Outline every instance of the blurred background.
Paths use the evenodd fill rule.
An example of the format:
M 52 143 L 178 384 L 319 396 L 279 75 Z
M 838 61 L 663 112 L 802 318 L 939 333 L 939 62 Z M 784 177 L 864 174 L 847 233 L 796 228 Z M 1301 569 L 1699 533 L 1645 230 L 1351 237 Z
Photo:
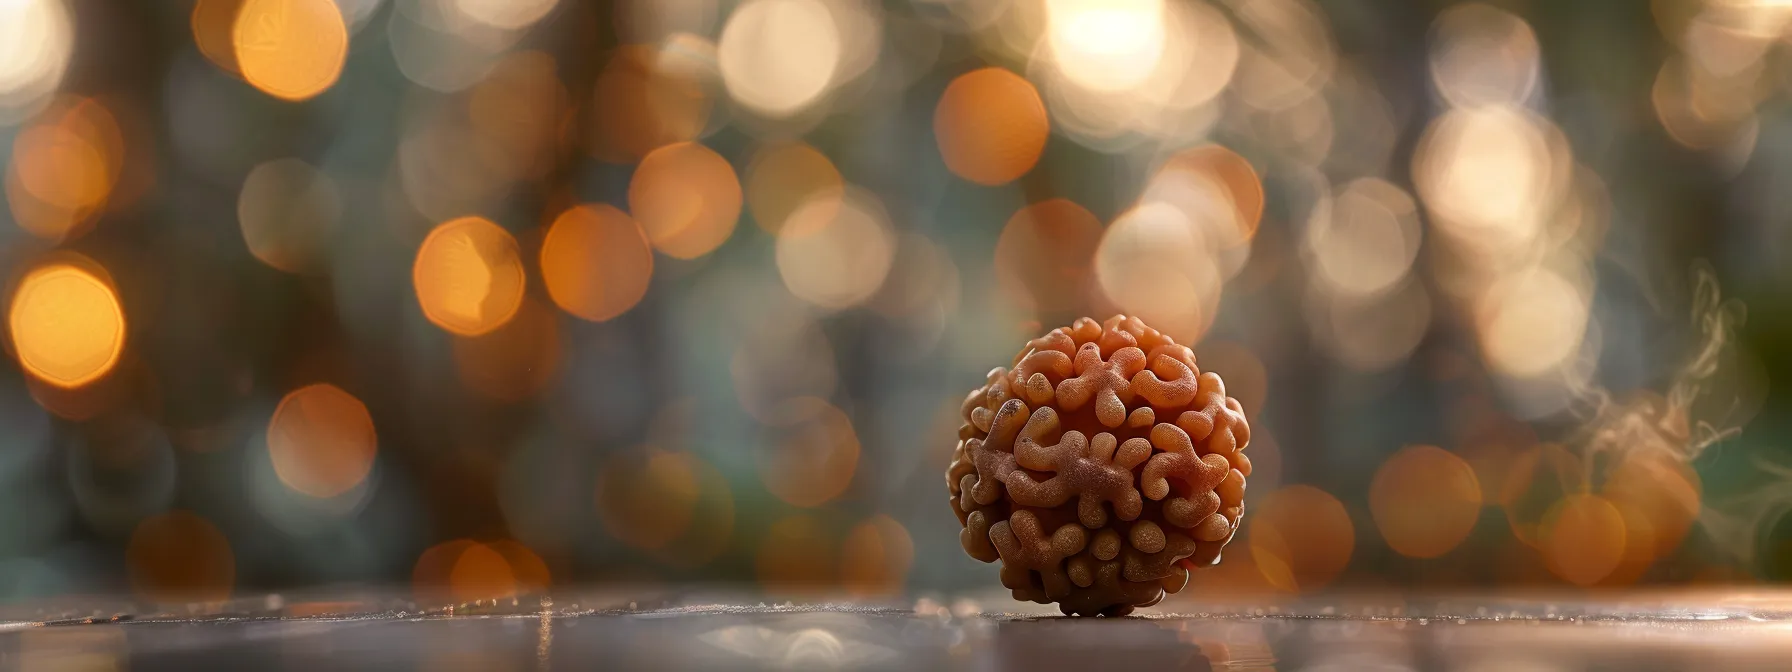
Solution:
M 1792 398 L 1769 382 L 1792 372 L 1792 4 L 1767 0 L 1400 2 L 1352 0 L 204 0 L 200 1 L 0 0 L 0 253 L 6 314 L 0 393 L 0 599 L 101 594 L 199 602 L 308 587 L 387 584 L 423 596 L 473 599 L 573 585 L 724 585 L 782 595 L 899 596 L 996 588 L 996 571 L 961 552 L 942 474 L 954 446 L 962 397 L 1031 337 L 1083 315 L 1135 314 L 1193 347 L 1245 407 L 1253 427 L 1246 527 L 1188 594 L 1286 595 L 1329 588 L 1590 587 L 1792 579 Z

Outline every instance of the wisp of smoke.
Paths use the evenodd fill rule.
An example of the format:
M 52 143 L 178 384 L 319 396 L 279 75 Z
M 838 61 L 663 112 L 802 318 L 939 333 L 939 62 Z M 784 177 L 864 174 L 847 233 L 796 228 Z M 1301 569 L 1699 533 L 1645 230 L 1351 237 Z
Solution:
M 1736 367 L 1736 333 L 1746 319 L 1746 306 L 1736 299 L 1723 299 L 1714 269 L 1702 260 L 1692 266 L 1691 324 L 1696 340 L 1689 357 L 1674 371 L 1664 391 L 1644 390 L 1617 399 L 1603 387 L 1590 383 L 1577 391 L 1577 412 L 1586 419 L 1575 435 L 1587 465 L 1602 465 L 1608 470 L 1627 459 L 1640 457 L 1689 464 L 1714 445 L 1738 435 L 1747 419 L 1745 395 L 1734 372 L 1724 369 Z M 1698 520 L 1709 537 L 1727 552 L 1744 561 L 1753 559 L 1763 525 L 1770 524 L 1792 505 L 1792 468 L 1771 464 L 1760 464 L 1763 473 L 1773 475 L 1773 483 L 1699 506 Z
M 1746 306 L 1736 299 L 1723 300 L 1714 270 L 1702 260 L 1692 266 L 1693 290 L 1690 318 L 1698 338 L 1691 357 L 1675 371 L 1664 395 L 1642 393 L 1617 401 L 1607 389 L 1591 383 L 1579 390 L 1579 412 L 1589 419 L 1579 428 L 1580 442 L 1589 460 L 1599 455 L 1614 463 L 1626 456 L 1651 453 L 1684 462 L 1695 460 L 1707 447 L 1740 433 L 1740 424 L 1729 424 L 1741 399 L 1737 391 L 1714 383 L 1725 354 L 1746 317 Z M 1730 396 L 1721 412 L 1700 414 L 1719 396 Z

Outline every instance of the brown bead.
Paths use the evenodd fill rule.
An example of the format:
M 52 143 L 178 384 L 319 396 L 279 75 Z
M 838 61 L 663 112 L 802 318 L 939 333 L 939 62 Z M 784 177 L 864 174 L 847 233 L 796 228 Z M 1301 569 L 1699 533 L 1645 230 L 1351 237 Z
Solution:
M 1058 604 L 1066 614 L 1117 616 L 1154 603 L 1188 585 L 1190 574 L 1215 563 L 1239 525 L 1250 464 L 1244 453 L 1251 432 L 1239 402 L 1225 395 L 1225 384 L 1215 372 L 1198 370 L 1192 351 L 1134 317 L 1116 316 L 1101 323 L 1086 317 L 1027 342 L 1006 368 L 991 369 L 983 385 L 965 397 L 958 445 L 946 474 L 951 508 L 964 526 L 960 544 L 971 557 L 1001 564 L 1000 578 L 1016 599 Z

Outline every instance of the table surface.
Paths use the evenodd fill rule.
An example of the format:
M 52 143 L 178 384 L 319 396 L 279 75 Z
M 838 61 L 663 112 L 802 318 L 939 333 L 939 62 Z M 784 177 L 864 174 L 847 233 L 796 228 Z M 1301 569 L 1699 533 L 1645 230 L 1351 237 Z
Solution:
M 150 606 L 97 597 L 0 607 L 0 669 L 322 669 L 539 670 L 572 669 L 830 669 L 1507 670 L 1792 670 L 1792 591 L 1739 588 L 1583 594 L 1431 595 L 1364 593 L 1201 602 L 1184 600 L 1128 618 L 1060 618 L 1050 606 L 1018 604 L 995 594 L 896 602 L 828 601 L 769 603 L 720 590 L 648 591 L 588 590 L 455 604 L 418 602 L 407 596 L 360 589 L 262 596 L 206 605 Z

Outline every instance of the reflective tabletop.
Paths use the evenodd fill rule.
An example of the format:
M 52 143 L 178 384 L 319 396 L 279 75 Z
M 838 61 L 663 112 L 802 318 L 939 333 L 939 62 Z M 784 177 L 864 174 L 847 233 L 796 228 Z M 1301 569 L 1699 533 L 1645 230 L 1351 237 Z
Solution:
M 830 601 L 768 603 L 723 592 L 656 594 L 609 591 L 567 592 L 453 604 L 432 604 L 364 591 L 264 596 L 221 604 L 147 607 L 97 598 L 0 608 L 0 660 L 8 670 L 356 669 L 485 670 L 630 669 L 800 669 L 1551 670 L 1785 669 L 1792 656 L 1792 593 L 1704 589 L 1698 591 L 1524 596 L 1343 594 L 1290 599 L 1204 603 L 1188 599 L 1125 618 L 1063 618 L 1048 606 L 1022 605 L 997 595 L 922 598 L 901 603 Z

